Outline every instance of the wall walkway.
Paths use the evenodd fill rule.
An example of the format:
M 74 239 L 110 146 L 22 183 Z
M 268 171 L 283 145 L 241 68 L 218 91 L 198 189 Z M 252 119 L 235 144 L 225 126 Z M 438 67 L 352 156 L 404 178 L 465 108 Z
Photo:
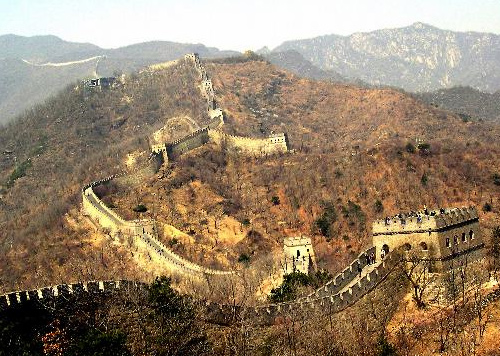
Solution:
M 197 305 L 204 309 L 207 318 L 224 323 L 239 315 L 246 315 L 259 320 L 264 323 L 272 323 L 277 316 L 286 311 L 305 308 L 319 308 L 334 312 L 340 311 L 353 304 L 383 281 L 401 260 L 399 251 L 395 250 L 388 254 L 384 260 L 374 264 L 368 264 L 367 257 L 375 253 L 375 246 L 361 253 L 353 262 L 330 281 L 310 295 L 291 302 L 241 308 L 196 300 Z M 198 265 L 183 258 L 175 253 L 158 240 L 155 220 L 125 220 L 104 204 L 95 193 L 93 188 L 106 183 L 123 174 L 108 177 L 91 183 L 82 188 L 83 211 L 94 221 L 114 234 L 119 233 L 131 237 L 138 246 L 145 250 L 157 261 L 174 271 L 180 272 L 189 277 L 201 277 L 205 275 L 233 275 L 234 271 L 215 270 Z M 244 147 L 250 152 L 270 153 L 287 151 L 286 135 L 272 135 L 272 146 L 267 139 L 252 139 L 228 135 L 217 130 L 223 122 L 223 111 L 217 107 L 211 82 L 198 56 L 193 54 L 185 56 L 186 60 L 192 61 L 200 76 L 202 83 L 200 87 L 202 94 L 207 100 L 208 111 L 211 121 L 208 126 L 164 147 L 167 154 L 168 149 L 182 153 L 206 143 L 204 139 L 200 139 L 200 135 L 211 136 L 214 141 L 228 140 L 237 147 Z M 131 281 L 93 281 L 81 283 L 66 284 L 38 289 L 8 293 L 0 296 L 0 310 L 30 300 L 43 300 L 65 295 L 80 293 L 89 293 L 110 292 L 125 288 L 144 288 L 145 284 Z M 184 149 L 179 149 L 183 145 Z

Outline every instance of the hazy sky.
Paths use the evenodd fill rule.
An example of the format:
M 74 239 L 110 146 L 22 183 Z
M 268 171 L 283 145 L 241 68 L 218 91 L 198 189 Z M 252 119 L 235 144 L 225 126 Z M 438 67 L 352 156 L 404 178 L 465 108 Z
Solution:
M 472 31 L 500 33 L 500 0 L 264 0 L 249 1 L 231 0 L 216 0 L 212 1 L 192 0 L 0 0 L 0 34 L 12 33 L 22 35 L 54 34 L 68 41 L 90 42 L 105 48 L 117 47 L 129 44 L 153 40 L 166 40 L 178 42 L 201 43 L 223 49 L 233 49 L 237 50 L 256 49 L 266 45 L 272 48 L 287 40 L 313 37 L 328 34 L 346 35 L 356 32 L 406 26 L 419 21 L 445 29 L 460 31 Z

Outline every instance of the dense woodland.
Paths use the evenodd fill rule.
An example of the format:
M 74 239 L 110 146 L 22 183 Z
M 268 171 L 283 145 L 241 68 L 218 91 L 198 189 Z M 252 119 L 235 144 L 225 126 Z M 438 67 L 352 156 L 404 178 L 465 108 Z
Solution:
M 433 207 L 477 205 L 485 238 L 489 242 L 499 224 L 500 192 L 500 128 L 496 123 L 467 122 L 458 116 L 426 105 L 398 91 L 386 89 L 367 89 L 301 79 L 258 59 L 213 62 L 206 67 L 214 83 L 217 101 L 226 113 L 225 132 L 260 138 L 272 132 L 287 132 L 293 153 L 269 157 L 247 157 L 209 144 L 162 167 L 158 174 L 132 184 L 120 180 L 97 192 L 125 218 L 149 216 L 175 226 L 187 235 L 180 240 L 162 237 L 179 254 L 208 266 L 256 270 L 276 262 L 271 255 L 279 253 L 283 237 L 302 233 L 313 237 L 318 266 L 331 274 L 338 271 L 364 247 L 370 245 L 371 222 L 377 218 L 426 206 Z M 129 278 L 152 282 L 152 275 L 145 266 L 137 266 L 125 247 L 112 242 L 79 213 L 81 187 L 88 182 L 123 170 L 127 153 L 148 150 L 149 137 L 171 118 L 186 115 L 202 125 L 206 119 L 194 69 L 182 61 L 178 65 L 156 72 L 142 72 L 126 78 L 122 84 L 108 90 L 86 90 L 75 84 L 0 131 L 0 290 L 6 291 L 80 280 Z M 166 318 L 161 307 L 144 326 L 149 337 L 168 334 L 178 312 L 186 326 L 189 347 L 197 354 L 258 355 L 372 355 L 411 354 L 424 345 L 416 345 L 423 334 L 441 338 L 431 345 L 444 345 L 444 350 L 464 350 L 469 324 L 444 325 L 438 311 L 425 316 L 434 323 L 411 324 L 399 338 L 387 331 L 395 315 L 405 315 L 393 294 L 406 293 L 409 280 L 397 272 L 378 291 L 344 313 L 333 316 L 304 313 L 278 321 L 272 328 L 255 326 L 249 321 L 237 320 L 234 325 L 224 327 L 200 321 L 196 311 L 177 310 Z M 114 345 L 124 355 L 149 354 L 136 342 L 150 338 L 133 336 L 134 328 L 118 327 L 99 318 L 107 314 L 90 314 L 82 310 L 81 333 L 66 336 L 66 350 L 77 350 L 88 342 L 95 345 L 95 339 Z M 33 336 L 56 331 L 58 322 L 63 334 L 75 329 L 58 315 L 48 315 L 40 329 L 27 330 L 19 344 Z M 141 302 L 106 300 L 91 310 L 116 306 L 127 311 L 134 305 L 154 309 L 159 303 L 145 293 Z M 455 321 L 474 314 L 475 301 L 464 298 L 452 309 Z M 173 355 L 185 352 L 151 341 L 149 355 Z M 1 328 L 18 336 L 17 321 L 5 317 Z M 168 286 L 162 286 L 169 292 L 162 302 L 180 299 Z M 230 294 L 216 287 L 219 302 Z M 40 338 L 32 347 L 40 353 Z M 223 225 L 228 230 L 220 234 Z

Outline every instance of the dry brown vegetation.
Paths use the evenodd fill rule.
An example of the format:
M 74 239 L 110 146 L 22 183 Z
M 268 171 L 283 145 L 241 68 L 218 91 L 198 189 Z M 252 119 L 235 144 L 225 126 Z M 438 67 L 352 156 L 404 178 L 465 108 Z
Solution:
M 195 84 L 196 73 L 190 66 L 182 65 L 153 74 L 147 72 L 130 77 L 120 86 L 111 90 L 95 91 L 76 90 L 71 86 L 46 103 L 35 108 L 0 131 L 0 242 L 0 289 L 5 291 L 78 279 L 93 278 L 86 270 L 95 270 L 94 276 L 101 277 L 137 276 L 134 265 L 126 256 L 117 252 L 115 248 L 104 250 L 87 242 L 90 230 L 84 225 L 76 227 L 68 223 L 67 214 L 71 209 L 77 210 L 81 202 L 80 191 L 82 184 L 121 170 L 120 163 L 128 153 L 137 149 L 148 150 L 148 136 L 161 127 L 163 121 L 171 117 L 187 115 L 202 121 L 203 103 L 199 98 L 199 91 Z M 108 263 L 95 263 L 92 256 L 104 254 L 109 258 Z M 26 161 L 25 170 L 16 181 L 11 180 Z M 119 273 L 115 273 L 110 266 L 115 264 L 120 265 L 124 264 Z
M 161 222 L 172 224 L 188 235 L 174 249 L 200 262 L 227 267 L 235 264 L 241 254 L 264 255 L 270 249 L 279 249 L 282 236 L 300 233 L 313 235 L 320 266 L 334 271 L 343 266 L 362 246 L 370 243 L 371 221 L 375 218 L 418 207 L 475 204 L 481 208 L 487 201 L 494 208 L 480 217 L 486 229 L 498 223 L 498 187 L 491 178 L 500 165 L 499 128 L 495 124 L 463 122 L 460 118 L 424 105 L 399 92 L 387 89 L 365 89 L 297 78 L 262 61 L 247 61 L 242 63 L 206 65 L 214 83 L 217 98 L 227 115 L 225 131 L 256 138 L 274 131 L 287 131 L 294 154 L 263 158 L 251 158 L 205 146 L 165 169 L 164 179 L 146 181 L 142 186 L 117 191 L 116 204 L 125 216 L 131 217 L 133 204 L 143 201 Z M 203 124 L 203 101 L 200 97 L 195 72 L 183 64 L 152 73 L 146 72 L 129 78 L 122 86 L 108 91 L 86 93 L 69 88 L 56 98 L 37 108 L 1 132 L 1 177 L 6 183 L 17 165 L 30 159 L 25 177 L 18 178 L 10 187 L 4 185 L 1 198 L 2 248 L 2 283 L 6 289 L 69 278 L 76 272 L 68 261 L 84 264 L 94 247 L 82 248 L 88 228 L 70 226 L 64 214 L 79 204 L 79 190 L 82 183 L 119 171 L 127 153 L 147 149 L 148 138 L 171 118 L 186 115 Z M 323 237 L 314 221 L 322 216 L 326 205 L 334 210 L 328 235 Z M 417 146 L 416 139 L 430 146 L 412 151 L 407 144 Z M 97 268 L 104 276 L 109 269 L 103 265 Z M 273 197 L 279 197 L 279 204 L 272 203 Z M 35 279 L 36 271 L 45 277 Z
M 399 92 L 387 89 L 366 89 L 301 79 L 261 61 L 244 61 L 237 63 L 215 63 L 206 65 L 216 90 L 216 97 L 227 116 L 225 131 L 244 136 L 261 137 L 272 131 L 287 131 L 294 153 L 269 157 L 249 157 L 208 144 L 163 167 L 157 176 L 136 180 L 118 180 L 97 192 L 125 218 L 136 218 L 134 207 L 143 203 L 148 210 L 144 215 L 153 217 L 166 226 L 161 238 L 181 255 L 208 266 L 227 268 L 245 264 L 238 261 L 243 254 L 250 257 L 249 265 L 266 273 L 273 268 L 269 253 L 280 251 L 282 237 L 302 233 L 312 236 L 319 266 L 334 272 L 345 266 L 362 247 L 370 244 L 371 221 L 383 216 L 427 206 L 450 206 L 474 204 L 481 210 L 481 224 L 488 239 L 492 227 L 499 224 L 499 187 L 493 178 L 500 166 L 499 127 L 492 123 L 466 122 L 451 114 L 427 106 Z M 70 88 L 0 131 L 0 227 L 0 290 L 27 288 L 66 281 L 106 278 L 151 279 L 149 271 L 136 265 L 129 250 L 112 242 L 78 212 L 81 186 L 85 183 L 122 170 L 128 153 L 148 151 L 148 139 L 172 118 L 188 116 L 202 126 L 204 106 L 198 90 L 196 72 L 182 63 L 154 73 L 145 72 L 131 77 L 120 87 L 100 92 L 85 92 Z M 399 298 L 394 292 L 405 294 L 406 282 L 397 275 L 374 293 L 344 313 L 334 316 L 306 312 L 278 321 L 272 328 L 260 327 L 242 322 L 230 328 L 214 327 L 210 336 L 217 354 L 303 355 L 316 353 L 334 355 L 373 355 L 380 342 L 392 337 L 385 328 L 398 307 Z M 211 292 L 216 300 L 224 301 L 232 289 L 220 287 Z M 410 346 L 395 343 L 403 355 Z M 487 203 L 491 205 L 491 212 L 481 209 Z
M 474 204 L 481 209 L 488 202 L 494 207 L 492 212 L 482 212 L 481 220 L 486 236 L 490 236 L 490 228 L 498 223 L 499 189 L 492 177 L 500 164 L 499 127 L 483 123 L 465 123 L 460 118 L 424 105 L 399 92 L 386 89 L 366 89 L 301 79 L 283 72 L 264 62 L 250 61 L 236 64 L 215 64 L 208 67 L 213 76 L 218 98 L 227 115 L 225 131 L 253 137 L 262 136 L 272 131 L 288 132 L 294 154 L 273 157 L 253 158 L 207 146 L 185 156 L 165 169 L 160 180 L 154 179 L 139 187 L 119 190 L 110 198 L 122 214 L 132 218 L 132 208 L 141 201 L 151 210 L 147 214 L 164 223 L 173 225 L 192 236 L 172 245 L 176 251 L 200 263 L 222 267 L 234 266 L 242 253 L 250 255 L 256 261 L 271 248 L 280 249 L 282 236 L 301 233 L 313 236 L 319 266 L 334 272 L 345 265 L 362 247 L 371 243 L 371 221 L 383 216 L 427 206 L 458 206 Z M 324 237 L 316 223 L 328 205 L 334 213 L 328 235 Z M 215 224 L 220 220 L 233 227 L 224 231 Z M 279 197 L 279 204 L 273 204 L 273 197 Z M 165 243 L 173 240 L 167 235 Z

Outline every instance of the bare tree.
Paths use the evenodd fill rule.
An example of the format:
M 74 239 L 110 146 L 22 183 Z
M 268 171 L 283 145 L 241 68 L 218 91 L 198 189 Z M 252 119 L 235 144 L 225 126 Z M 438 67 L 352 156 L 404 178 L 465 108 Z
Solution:
M 413 253 L 407 253 L 406 263 L 400 265 L 402 271 L 411 284 L 413 289 L 413 298 L 418 308 L 422 308 L 425 306 L 424 297 L 424 293 L 433 281 L 432 275 L 429 272 L 430 266 L 432 261 L 423 258 L 417 254 Z

